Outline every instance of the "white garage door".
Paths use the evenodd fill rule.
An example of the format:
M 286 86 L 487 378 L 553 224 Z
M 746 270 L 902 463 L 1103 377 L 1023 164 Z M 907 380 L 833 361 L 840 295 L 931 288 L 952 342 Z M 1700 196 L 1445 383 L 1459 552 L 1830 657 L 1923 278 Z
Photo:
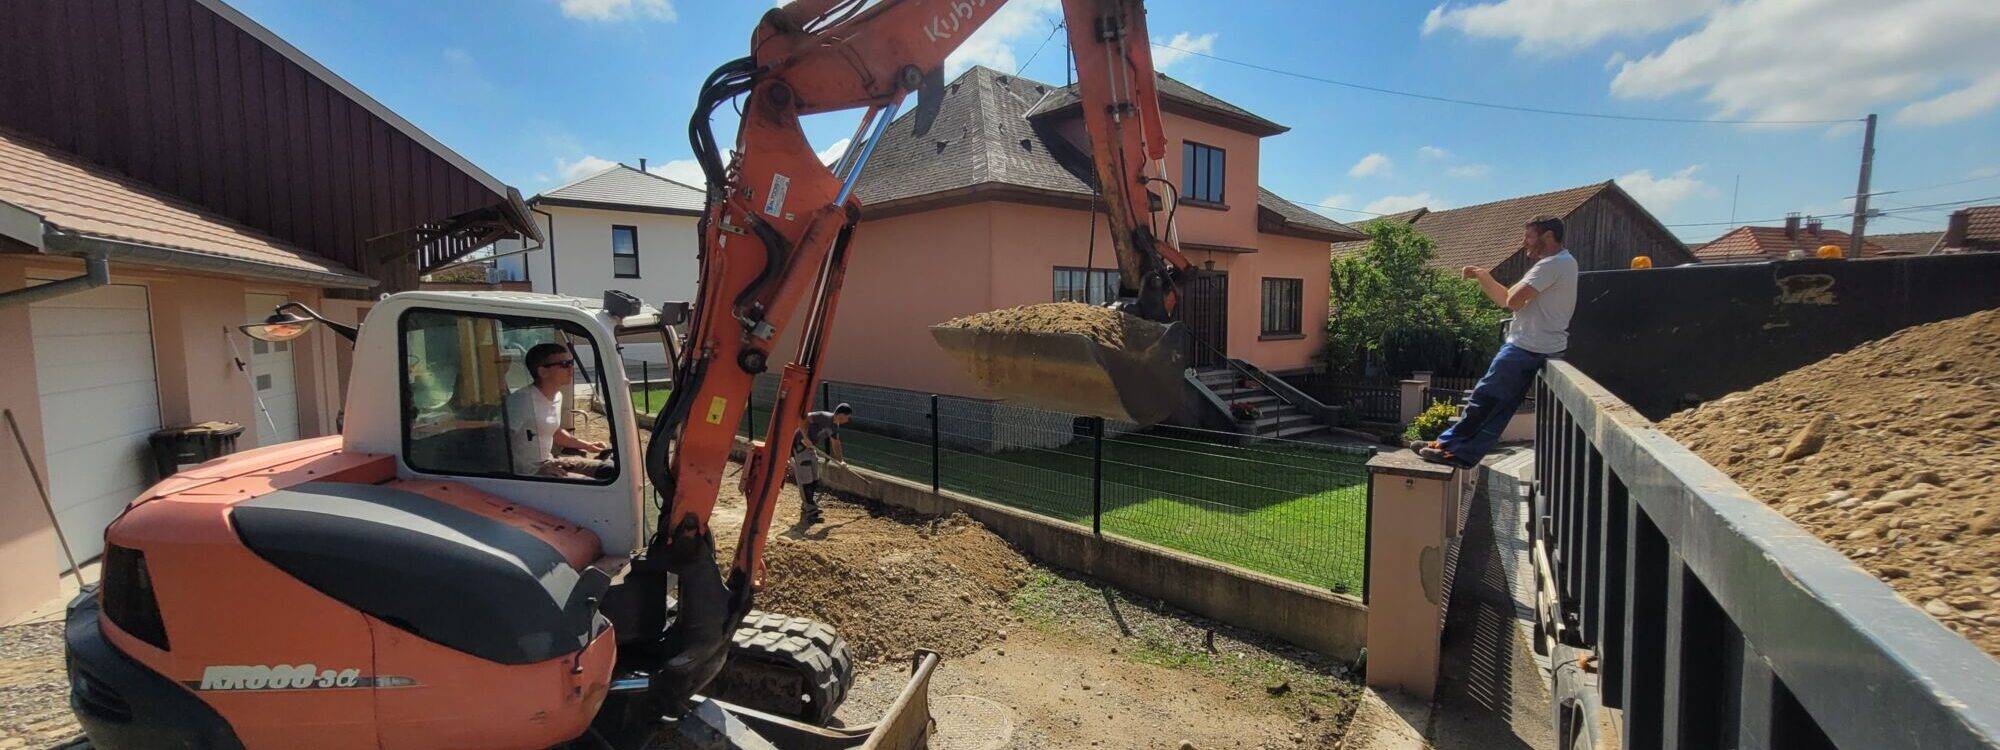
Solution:
M 298 420 L 299 408 L 293 360 L 293 342 L 272 343 L 250 340 L 250 375 L 255 394 L 255 445 L 262 446 L 292 441 L 299 438 Z M 287 301 L 286 297 L 275 295 L 251 294 L 246 296 L 247 322 L 263 322 L 277 306 Z
M 104 528 L 151 480 L 148 436 L 161 427 L 147 291 L 142 285 L 111 285 L 30 305 L 30 317 L 51 497 L 60 526 L 79 560 L 100 555 Z

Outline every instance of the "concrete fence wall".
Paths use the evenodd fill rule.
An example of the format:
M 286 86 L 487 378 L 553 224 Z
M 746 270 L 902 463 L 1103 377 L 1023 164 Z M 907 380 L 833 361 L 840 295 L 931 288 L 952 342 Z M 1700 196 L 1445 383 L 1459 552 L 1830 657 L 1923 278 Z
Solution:
M 1155 598 L 1210 619 L 1275 637 L 1297 646 L 1346 661 L 1358 660 L 1366 638 L 1368 607 L 1356 599 L 1156 546 L 1113 536 L 1094 536 L 1089 528 L 948 491 L 933 493 L 929 487 L 867 470 L 828 465 L 821 480 L 832 489 L 933 516 L 964 512 L 1040 562 L 1100 579 L 1132 593 Z

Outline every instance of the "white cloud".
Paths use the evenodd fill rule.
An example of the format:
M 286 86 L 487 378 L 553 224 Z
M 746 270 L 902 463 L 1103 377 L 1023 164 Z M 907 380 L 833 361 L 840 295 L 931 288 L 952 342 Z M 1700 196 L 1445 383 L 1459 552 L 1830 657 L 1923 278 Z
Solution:
M 559 157 L 555 159 L 556 171 L 562 181 L 567 182 L 575 180 L 615 166 L 617 162 L 590 155 L 585 155 L 575 160 L 569 160 Z
M 1440 201 L 1425 190 L 1411 195 L 1389 195 L 1375 200 L 1362 207 L 1365 211 L 1378 214 L 1394 214 L 1418 208 L 1442 209 L 1450 206 Z
M 816 153 L 822 163 L 831 165 L 846 151 L 851 141 L 851 138 L 844 137 Z
M 1490 172 L 1490 166 L 1485 164 L 1464 164 L 1451 167 L 1446 172 L 1449 177 L 1465 179 L 1477 178 L 1485 176 Z
M 1634 171 L 1616 178 L 1616 183 L 1654 214 L 1669 212 L 1680 203 L 1691 197 L 1712 193 L 1708 185 L 1695 176 L 1703 165 L 1692 165 L 1665 177 L 1655 177 L 1650 170 L 1643 169 Z
M 558 0 L 560 8 L 565 16 L 587 21 L 612 22 L 640 19 L 672 22 L 678 18 L 671 0 Z
M 704 188 L 706 184 L 706 176 L 697 161 L 691 158 L 671 160 L 649 167 L 647 171 L 692 187 Z
M 1217 33 L 1212 32 L 1196 35 L 1180 31 L 1162 46 L 1156 46 L 1152 49 L 1154 66 L 1157 71 L 1164 71 L 1190 57 L 1193 53 L 1213 54 Z
M 1309 205 L 1305 207 L 1333 219 L 1344 221 L 1366 218 L 1353 212 L 1351 208 L 1355 203 L 1355 197 L 1347 193 L 1336 193 L 1325 196 L 1318 201 L 1319 205 Z
M 1443 148 L 1429 145 L 1423 145 L 1416 150 L 1419 156 L 1426 159 L 1437 160 L 1447 159 L 1451 156 L 1451 152 Z
M 1349 176 L 1359 178 L 1379 175 L 1384 176 L 1388 175 L 1394 166 L 1391 158 L 1379 152 L 1375 152 L 1364 156 L 1352 166 L 1348 172 Z
M 1982 179 L 2000 176 L 2000 166 L 1988 166 L 1975 169 L 1968 173 L 1968 177 L 1974 179 Z
M 1004 6 L 945 59 L 945 73 L 948 80 L 974 65 L 983 65 L 1012 74 L 1019 66 L 1011 44 L 1017 41 L 1035 43 L 1048 34 L 1057 21 L 1052 15 L 1060 11 L 1060 0 L 1018 0 Z
M 1635 36 L 1671 29 L 1696 19 L 1720 5 L 1720 0 L 1504 0 L 1459 7 L 1446 3 L 1434 7 L 1423 22 L 1422 33 L 1428 35 L 1444 29 L 1455 29 L 1471 37 L 1514 39 L 1520 52 L 1560 52 L 1583 48 L 1609 38 Z
M 444 70 L 448 85 L 458 89 L 483 93 L 489 93 L 495 90 L 496 86 L 481 70 L 477 60 L 464 48 L 453 46 L 443 49 L 442 54 L 445 63 Z
M 1614 96 L 1653 99 L 1695 91 L 1722 116 L 1768 119 L 1816 119 L 1850 117 L 1865 112 L 1902 106 L 1896 120 L 1920 126 L 1961 120 L 2000 107 L 2000 46 L 1991 42 L 2000 35 L 2000 4 L 1989 0 L 1913 0 L 1891 4 L 1868 0 L 1745 0 L 1713 10 L 1699 28 L 1638 59 L 1623 62 L 1610 87 Z

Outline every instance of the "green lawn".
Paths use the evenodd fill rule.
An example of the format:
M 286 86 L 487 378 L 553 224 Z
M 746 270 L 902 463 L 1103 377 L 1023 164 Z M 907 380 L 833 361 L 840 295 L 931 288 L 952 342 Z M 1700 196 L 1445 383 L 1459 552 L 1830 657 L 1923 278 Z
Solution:
M 636 385 L 630 386 L 631 397 L 635 409 L 648 415 L 654 415 L 664 405 L 671 390 L 671 386 L 654 384 L 656 385 Z
M 1130 434 L 1106 439 L 1104 449 L 1103 529 L 1107 532 L 1172 548 L 1327 589 L 1359 594 L 1365 553 L 1366 521 L 1365 457 L 1304 444 L 1234 446 L 1160 434 Z M 989 453 L 945 449 L 942 456 L 941 484 L 944 488 L 1089 526 L 1092 515 L 1092 446 L 1087 436 L 1052 449 L 1026 448 Z M 847 456 L 852 464 L 924 483 L 931 481 L 931 449 L 927 440 L 909 440 L 850 427 L 842 431 Z M 761 408 L 750 417 L 760 432 L 769 414 Z

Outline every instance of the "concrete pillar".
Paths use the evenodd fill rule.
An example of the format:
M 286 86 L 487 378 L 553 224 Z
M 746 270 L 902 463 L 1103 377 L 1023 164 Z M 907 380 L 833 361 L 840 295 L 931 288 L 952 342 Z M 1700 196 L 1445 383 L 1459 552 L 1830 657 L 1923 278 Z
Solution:
M 1409 379 L 1399 381 L 1400 409 L 1399 422 L 1406 425 L 1414 421 L 1427 405 L 1424 398 L 1425 390 L 1430 387 L 1433 373 L 1429 371 L 1413 372 Z
M 1448 538 L 1457 533 L 1455 513 L 1458 484 L 1454 469 L 1425 461 L 1405 450 L 1379 454 L 1368 462 L 1371 517 L 1368 554 L 1367 684 L 1376 689 L 1400 691 L 1425 700 L 1433 697 L 1437 683 L 1441 646 L 1445 576 L 1445 554 Z

